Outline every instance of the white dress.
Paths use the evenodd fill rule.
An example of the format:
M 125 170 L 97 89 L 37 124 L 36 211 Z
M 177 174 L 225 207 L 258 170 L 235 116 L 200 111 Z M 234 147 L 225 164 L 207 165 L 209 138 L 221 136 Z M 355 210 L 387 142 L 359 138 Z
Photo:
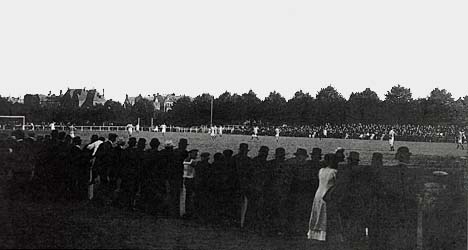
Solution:
M 313 203 L 309 224 L 308 239 L 312 239 L 322 241 L 326 241 L 327 217 L 327 213 L 326 202 L 322 199 L 326 193 L 328 189 L 335 185 L 337 170 L 328 167 L 320 169 L 319 174 L 319 186 L 316 192 Z

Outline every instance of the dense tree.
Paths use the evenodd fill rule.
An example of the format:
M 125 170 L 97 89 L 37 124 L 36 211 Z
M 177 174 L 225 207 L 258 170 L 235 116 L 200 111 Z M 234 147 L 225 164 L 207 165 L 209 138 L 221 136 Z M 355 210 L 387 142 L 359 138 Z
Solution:
M 349 111 L 347 115 L 348 115 L 348 121 L 354 123 L 373 123 L 380 122 L 379 117 L 381 102 L 376 92 L 372 91 L 370 88 L 366 88 L 365 90 L 361 92 L 351 93 L 348 102 L 348 107 Z
M 325 88 L 323 88 L 317 93 L 316 98 L 316 104 L 318 111 L 317 116 L 317 120 L 319 124 L 328 123 L 337 124 L 341 123 L 345 123 L 346 118 L 346 114 L 345 107 L 346 101 L 343 97 L 334 87 L 330 85 Z
M 413 99 L 411 90 L 400 85 L 395 85 L 385 94 L 385 100 L 381 101 L 375 92 L 368 88 L 360 92 L 353 92 L 347 101 L 332 85 L 323 88 L 313 97 L 308 93 L 298 90 L 291 99 L 287 100 L 279 93 L 273 90 L 262 102 L 252 90 L 246 93 L 240 94 L 225 92 L 217 98 L 205 93 L 194 98 L 183 97 L 174 103 L 171 112 L 156 111 L 153 102 L 144 98 L 139 98 L 134 105 L 124 106 L 120 103 L 110 100 L 102 105 L 84 105 L 79 107 L 73 103 L 73 99 L 66 97 L 57 105 L 40 106 L 38 99 L 31 104 L 29 100 L 26 104 L 11 103 L 5 98 L 0 98 L 0 115 L 25 115 L 28 122 L 40 123 L 53 121 L 66 124 L 101 125 L 105 124 L 124 125 L 128 123 L 136 123 L 140 117 L 142 126 L 149 126 L 153 117 L 155 125 L 164 123 L 181 126 L 189 126 L 210 125 L 211 104 L 213 100 L 213 124 L 218 125 L 253 123 L 276 125 L 288 124 L 293 125 L 356 123 L 415 124 L 453 124 L 468 125 L 468 96 L 455 100 L 447 90 L 436 88 L 425 98 Z

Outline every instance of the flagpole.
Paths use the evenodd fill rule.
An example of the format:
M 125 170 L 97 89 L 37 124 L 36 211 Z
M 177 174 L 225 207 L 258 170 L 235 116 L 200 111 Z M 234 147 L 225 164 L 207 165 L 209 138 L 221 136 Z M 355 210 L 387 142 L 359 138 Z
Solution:
M 212 125 L 213 121 L 213 101 L 214 97 L 212 97 L 211 102 L 211 114 L 210 127 L 213 127 L 213 123 Z

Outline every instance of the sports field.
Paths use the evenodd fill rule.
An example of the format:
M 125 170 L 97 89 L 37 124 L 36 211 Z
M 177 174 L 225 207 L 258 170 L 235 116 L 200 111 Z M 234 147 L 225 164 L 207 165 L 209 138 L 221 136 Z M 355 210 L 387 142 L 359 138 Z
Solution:
M 163 145 L 166 140 L 172 140 L 176 146 L 180 138 L 187 138 L 189 142 L 188 149 L 198 149 L 202 152 L 210 152 L 212 155 L 217 152 L 221 152 L 225 149 L 231 149 L 236 153 L 240 143 L 244 142 L 249 144 L 249 156 L 256 156 L 260 146 L 265 145 L 270 148 L 270 159 L 274 154 L 274 149 L 278 147 L 285 147 L 287 154 L 287 158 L 292 157 L 297 148 L 304 148 L 310 153 L 313 147 L 320 147 L 323 153 L 334 152 L 337 147 L 343 147 L 347 152 L 356 151 L 360 153 L 361 163 L 365 164 L 369 163 L 373 152 L 381 152 L 384 156 L 384 162 L 388 163 L 394 159 L 394 152 L 389 151 L 389 146 L 388 141 L 372 140 L 350 140 L 326 138 L 322 140 L 315 138 L 293 137 L 280 137 L 278 144 L 273 136 L 259 136 L 259 140 L 253 139 L 249 136 L 243 135 L 223 135 L 212 140 L 209 134 L 195 133 L 166 133 L 164 136 L 160 133 L 143 131 L 139 133 L 132 133 L 135 138 L 146 138 L 148 143 L 153 138 L 158 138 Z M 456 143 L 441 143 L 411 142 L 397 141 L 395 143 L 395 148 L 402 146 L 408 146 L 414 157 L 448 156 L 452 158 L 466 157 L 468 154 L 468 150 L 456 150 Z M 81 136 L 84 143 L 88 142 L 92 134 L 96 134 L 106 137 L 109 132 L 105 131 L 78 131 L 74 134 Z M 126 140 L 129 138 L 125 131 L 117 131 L 118 135 Z

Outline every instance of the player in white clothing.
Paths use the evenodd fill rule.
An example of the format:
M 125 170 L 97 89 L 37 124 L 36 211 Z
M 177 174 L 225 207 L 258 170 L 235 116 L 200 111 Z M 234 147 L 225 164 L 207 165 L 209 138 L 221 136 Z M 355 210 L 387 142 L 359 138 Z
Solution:
M 216 130 L 217 130 L 216 126 L 212 126 L 210 129 L 210 135 L 212 140 L 214 140 L 216 136 Z
M 223 129 L 222 125 L 220 125 L 218 129 L 218 133 L 221 138 L 222 136 L 224 127 Z
M 276 142 L 279 142 L 280 133 L 280 129 L 278 128 L 275 129 L 275 134 Z
M 166 132 L 167 126 L 165 124 L 162 124 L 161 127 L 161 132 L 163 135 L 164 137 Z
M 258 126 L 255 126 L 253 129 L 252 139 L 257 138 L 255 139 L 259 140 L 258 135 L 258 128 L 259 130 Z
M 55 122 L 53 122 L 49 125 L 51 130 L 55 130 L 56 129 L 55 126 Z
M 390 151 L 395 151 L 394 148 L 395 135 L 396 135 L 395 131 L 392 129 L 394 128 L 392 128 L 389 133 L 389 137 Z
M 126 128 L 128 133 L 128 136 L 131 137 L 133 133 L 134 126 L 131 124 L 127 124 Z
M 457 139 L 457 149 L 459 149 L 461 147 L 462 150 L 464 150 L 464 146 L 463 144 L 466 139 L 465 132 L 463 131 L 459 131 L 459 133 Z

